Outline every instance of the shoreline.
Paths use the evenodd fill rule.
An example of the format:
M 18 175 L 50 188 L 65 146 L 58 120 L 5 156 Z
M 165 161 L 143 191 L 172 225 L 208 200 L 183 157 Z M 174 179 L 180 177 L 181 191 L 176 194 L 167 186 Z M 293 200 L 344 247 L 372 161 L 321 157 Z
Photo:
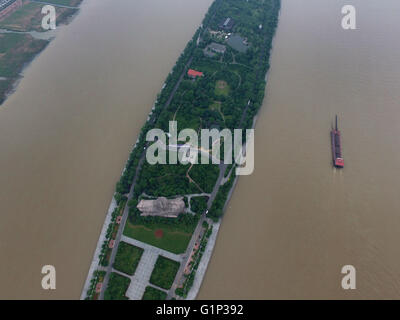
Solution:
M 212 257 L 217 240 L 221 224 L 222 224 L 226 209 L 233 195 L 235 189 L 238 182 L 239 176 L 235 176 L 235 179 L 231 188 L 229 192 L 225 203 L 223 209 L 224 214 L 218 221 L 213 223 L 213 227 L 211 236 L 208 240 L 206 248 L 204 253 L 201 259 L 197 270 L 195 276 L 194 282 L 192 287 L 189 291 L 186 300 L 195 300 L 200 290 L 211 259 Z M 253 123 L 252 128 L 254 129 L 259 116 L 259 111 L 253 119 Z M 268 80 L 269 70 L 265 79 Z M 237 168 L 231 168 L 234 170 Z
M 80 298 L 80 300 L 84 300 L 87 292 L 89 289 L 91 284 L 91 280 L 95 271 L 99 269 L 100 260 L 100 256 L 103 244 L 106 239 L 106 235 L 108 226 L 111 222 L 113 210 L 119 206 L 117 204 L 113 196 L 105 218 L 105 221 L 101 230 L 99 238 L 95 250 L 93 254 L 93 258 L 89 268 L 88 275 L 84 284 Z
M 126 196 L 128 193 L 116 191 L 114 195 L 108 210 L 95 251 L 81 294 L 81 299 L 91 298 L 91 294 L 94 294 L 94 288 L 98 283 L 102 283 L 100 299 L 108 284 L 108 279 L 98 282 L 97 278 L 93 277 L 95 271 L 103 271 L 112 268 L 113 259 L 111 259 L 109 267 L 101 267 L 99 255 L 106 241 L 110 239 L 105 236 L 106 231 L 112 223 L 112 212 L 118 206 L 115 196 Z M 237 183 L 239 176 L 235 174 L 228 193 L 222 197 L 226 197 L 222 209 L 222 215 L 217 219 L 213 219 L 212 225 L 213 230 L 207 242 L 204 253 L 199 262 L 198 269 L 194 271 L 194 281 L 192 286 L 189 290 L 184 300 L 192 300 L 196 298 L 200 289 L 212 255 L 226 208 L 231 199 Z M 136 173 L 134 180 L 141 169 L 139 164 L 133 165 L 129 163 L 132 154 L 136 151 L 141 153 L 133 157 L 138 157 L 142 160 L 144 154 L 140 147 L 145 146 L 142 133 L 144 133 L 148 125 L 152 125 L 151 119 L 166 106 L 160 105 L 158 97 L 162 95 L 164 89 L 168 84 L 171 88 L 171 84 L 167 79 L 158 95 L 155 103 L 152 108 L 139 136 L 131 152 L 131 155 L 123 171 L 121 179 L 126 171 L 132 171 L 134 168 Z M 263 61 L 263 53 L 268 55 L 268 59 L 266 62 L 264 81 L 265 82 L 264 93 L 266 92 L 266 85 L 269 73 L 269 61 L 280 13 L 280 2 L 278 2 L 277 20 L 273 32 L 271 42 L 268 41 L 268 35 L 265 35 L 265 43 L 261 47 L 261 53 L 258 64 Z M 240 119 L 240 127 L 245 119 L 248 123 L 243 126 L 248 129 L 254 129 L 256 124 L 261 106 L 250 108 L 250 114 L 246 116 L 250 103 L 250 99 Z M 166 104 L 170 103 L 184 74 L 185 70 L 193 60 L 193 55 L 186 64 L 179 81 L 174 85 L 174 89 Z M 231 173 L 222 181 L 216 180 L 220 184 L 215 184 L 216 192 L 221 191 L 220 188 L 230 180 Z M 180 60 L 185 56 L 182 54 L 176 63 L 169 75 L 176 71 L 175 67 L 184 63 Z M 205 29 L 202 24 L 195 34 L 193 39 Z M 130 194 L 134 188 L 135 182 L 130 185 Z M 124 232 L 120 228 L 124 228 L 124 223 L 118 229 L 118 233 Z M 125 203 L 125 211 L 129 210 L 128 205 Z M 215 197 L 209 205 L 209 209 L 214 201 Z M 183 52 L 185 53 L 190 43 L 190 42 Z M 211 8 L 218 0 L 217 0 L 209 7 Z M 118 247 L 119 242 L 118 240 L 115 247 Z M 237 170 L 234 166 L 232 170 Z M 116 252 L 113 248 L 111 252 Z M 259 78 L 259 82 L 263 78 Z M 135 147 L 139 147 L 137 151 Z M 265 99 L 263 97 L 261 102 Z
M 27 69 L 35 60 L 51 43 L 56 37 L 59 31 L 63 28 L 70 24 L 80 12 L 80 6 L 82 5 L 83 1 L 78 6 L 70 9 L 76 11 L 71 14 L 65 17 L 61 21 L 57 26 L 55 30 L 49 30 L 41 32 L 37 31 L 33 29 L 28 31 L 20 31 L 4 28 L 0 28 L 0 34 L 23 34 L 31 36 L 35 40 L 41 40 L 47 42 L 45 46 L 39 51 L 31 57 L 24 62 L 16 77 L 11 77 L 12 81 L 11 81 L 9 90 L 5 91 L 1 97 L 0 95 L 0 108 L 17 89 L 19 85 L 22 80 Z M 9 77 L 4 77 L 3 82 L 11 78 Z M 33 1 L 32 2 L 40 3 L 41 2 Z

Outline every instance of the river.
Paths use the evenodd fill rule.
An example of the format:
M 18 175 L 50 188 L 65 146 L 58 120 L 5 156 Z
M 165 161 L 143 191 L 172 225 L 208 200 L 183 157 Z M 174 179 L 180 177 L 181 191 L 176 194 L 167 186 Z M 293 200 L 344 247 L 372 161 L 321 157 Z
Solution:
M 400 298 L 400 257 L 398 247 L 400 224 L 398 191 L 400 187 L 400 151 L 397 146 L 400 129 L 399 89 L 400 59 L 400 3 L 396 0 L 283 0 L 280 21 L 275 40 L 266 99 L 256 126 L 255 173 L 240 179 L 222 223 L 216 247 L 198 298 Z M 80 294 L 107 209 L 122 168 L 168 72 L 202 20 L 211 0 L 155 0 L 129 1 L 85 0 L 79 14 L 69 26 L 61 29 L 52 43 L 26 70 L 17 91 L 0 108 L 0 264 L 1 298 L 78 299 Z M 345 169 L 339 172 L 331 167 L 329 131 L 335 114 L 339 114 L 339 126 L 342 131 L 345 162 Z M 351 3 L 356 6 L 358 30 L 344 31 L 341 27 L 341 6 Z M 57 272 L 57 289 L 52 291 L 41 290 L 41 267 L 47 264 L 55 265 Z M 350 264 L 357 269 L 357 289 L 345 291 L 341 288 L 341 267 Z
M 165 79 L 182 51 L 200 24 L 212 0 L 146 0 L 136 1 L 114 0 L 85 0 L 78 15 L 69 26 L 60 29 L 55 40 L 33 62 L 24 72 L 24 76 L 16 91 L 0 108 L 0 254 L 2 263 L 0 265 L 1 299 L 79 299 L 94 251 L 114 189 L 131 149 Z M 56 290 L 44 291 L 41 287 L 41 267 L 48 264 L 56 266 Z
M 266 99 L 260 113 L 255 132 L 255 173 L 248 177 L 241 177 L 223 220 L 215 250 L 198 298 L 239 299 L 243 298 L 270 299 L 287 298 L 370 299 L 400 298 L 400 257 L 399 253 L 400 227 L 400 198 L 397 193 L 400 188 L 400 151 L 398 144 L 400 133 L 400 44 L 397 40 L 400 33 L 400 2 L 395 0 L 351 0 L 283 0 L 280 20 L 274 44 Z M 339 114 L 339 128 L 342 132 L 345 167 L 342 171 L 332 168 L 329 132 L 335 115 Z M 347 4 L 353 4 L 357 11 L 357 30 L 342 30 L 341 25 L 341 7 Z M 353 265 L 356 269 L 356 290 L 343 290 L 341 286 L 343 265 Z

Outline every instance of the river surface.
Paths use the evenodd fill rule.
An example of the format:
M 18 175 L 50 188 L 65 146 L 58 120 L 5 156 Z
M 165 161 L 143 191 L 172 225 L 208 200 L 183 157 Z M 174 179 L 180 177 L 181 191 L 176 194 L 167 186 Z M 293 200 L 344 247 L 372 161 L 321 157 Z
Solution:
M 60 29 L 56 38 L 26 70 L 17 90 L 0 108 L 0 281 L 1 285 L 0 298 L 36 298 L 79 299 L 94 251 L 114 189 L 131 149 L 165 79 L 182 51 L 200 24 L 212 0 L 197 0 L 85 0 L 78 15 L 69 26 Z M 41 287 L 41 268 L 49 264 L 55 266 L 57 276 L 56 291 L 44 291 Z
M 255 137 L 255 173 L 248 177 L 241 177 L 222 223 L 215 250 L 198 298 L 272 298 L 344 298 L 400 298 L 400 150 L 399 146 L 400 128 L 400 41 L 400 2 L 396 0 L 351 0 L 283 0 L 280 20 L 275 40 L 266 99 L 257 122 Z M 340 171 L 332 168 L 329 131 L 335 115 L 339 114 L 339 128 L 342 132 L 345 169 Z M 341 25 L 341 7 L 346 4 L 353 4 L 357 10 L 357 30 L 342 30 Z M 341 267 L 352 264 L 356 269 L 356 290 L 342 290 L 341 285 Z
M 256 158 L 254 175 L 240 179 L 223 221 L 214 253 L 198 298 L 400 298 L 400 196 L 400 149 L 398 145 L 400 133 L 400 41 L 400 2 L 396 0 L 283 0 L 280 22 L 275 40 L 266 100 L 261 110 L 256 129 Z M 0 280 L 2 287 L 0 298 L 79 298 L 112 194 L 130 150 L 168 73 L 205 14 L 212 0 L 153 0 L 129 1 L 85 0 L 79 14 L 26 70 L 18 89 L 0 109 Z M 339 114 L 339 125 L 343 135 L 345 170 L 332 169 L 329 132 L 335 114 Z M 350 2 L 357 7 L 357 31 L 345 31 L 341 28 L 341 6 Z M 57 272 L 57 289 L 48 293 L 41 289 L 41 267 L 47 264 L 55 265 Z M 341 268 L 349 263 L 357 269 L 357 289 L 349 292 L 341 289 Z

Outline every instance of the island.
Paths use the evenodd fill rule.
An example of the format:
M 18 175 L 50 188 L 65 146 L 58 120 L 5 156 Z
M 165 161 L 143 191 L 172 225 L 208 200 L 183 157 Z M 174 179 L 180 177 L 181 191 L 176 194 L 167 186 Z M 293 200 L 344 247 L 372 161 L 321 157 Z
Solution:
M 137 300 L 194 299 L 198 292 L 212 253 L 225 208 L 237 180 L 236 163 L 202 164 L 151 164 L 146 161 L 146 151 L 149 145 L 145 135 L 155 127 L 168 133 L 170 121 L 176 121 L 179 130 L 189 128 L 198 131 L 205 128 L 230 129 L 254 129 L 256 116 L 263 102 L 271 50 L 280 10 L 280 0 L 214 0 L 202 23 L 170 72 L 134 145 L 121 177 L 116 186 L 116 190 L 107 214 L 80 299 L 97 300 Z M 167 153 L 176 152 L 168 148 Z

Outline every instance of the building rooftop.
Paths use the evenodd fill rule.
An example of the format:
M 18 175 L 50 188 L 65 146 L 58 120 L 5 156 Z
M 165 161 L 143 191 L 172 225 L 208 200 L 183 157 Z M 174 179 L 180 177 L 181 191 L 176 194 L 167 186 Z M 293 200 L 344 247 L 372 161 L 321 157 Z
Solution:
M 229 18 L 224 19 L 222 23 L 221 21 L 220 28 L 226 30 L 231 30 L 233 28 L 234 24 L 234 20 L 228 17 Z
M 17 0 L 0 0 L 0 11 L 1 11 L 7 7 L 11 4 Z
M 249 45 L 246 40 L 246 39 L 240 36 L 235 34 L 236 35 L 232 35 L 227 41 L 227 44 L 234 49 L 240 52 L 246 52 L 249 47 Z
M 191 69 L 189 69 L 187 74 L 191 77 L 199 77 L 203 76 L 203 72 L 201 72 Z
M 210 44 L 209 47 L 211 50 L 214 50 L 218 52 L 225 52 L 226 50 L 226 46 L 224 45 L 213 42 L 213 43 Z
M 203 50 L 203 51 L 205 55 L 209 57 L 213 57 L 216 56 L 217 53 L 224 54 L 225 54 L 226 50 L 226 46 L 214 42 L 210 44 Z
M 171 217 L 176 218 L 180 213 L 184 212 L 185 204 L 182 197 L 177 198 L 173 199 L 168 199 L 164 197 L 160 197 L 154 200 L 141 200 L 137 206 L 140 211 L 142 216 L 158 216 Z

